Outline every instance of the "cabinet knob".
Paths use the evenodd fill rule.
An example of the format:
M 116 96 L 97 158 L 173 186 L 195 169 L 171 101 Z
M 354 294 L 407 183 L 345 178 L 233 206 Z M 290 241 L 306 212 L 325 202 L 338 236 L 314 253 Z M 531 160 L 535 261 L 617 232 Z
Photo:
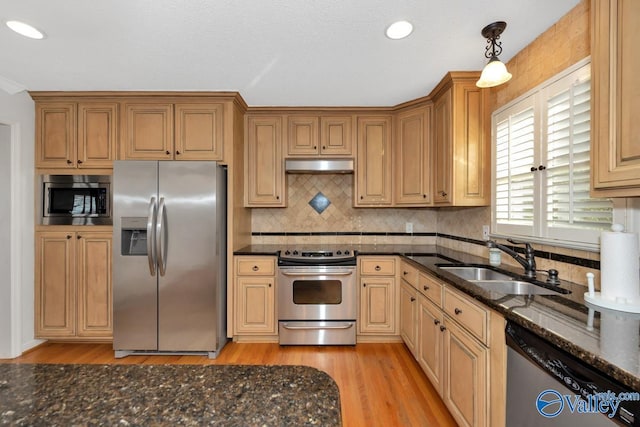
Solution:
M 417 299 L 415 297 L 411 297 L 410 300 L 412 302 L 413 302 Z
M 270 284 L 269 282 L 268 287 L 270 287 L 271 289 L 272 285 L 271 282 Z
M 360 196 L 361 201 L 363 198 L 363 196 Z
M 314 145 L 313 148 L 315 151 L 317 148 L 317 146 Z
M 78 165 L 79 164 L 82 164 L 84 162 L 81 160 L 77 160 Z
M 440 324 L 440 320 L 436 319 L 434 319 L 434 324 L 436 325 Z
M 458 308 L 455 308 L 454 311 L 456 315 L 458 315 L 462 313 L 462 310 Z
M 71 239 L 73 237 L 71 235 L 67 235 L 66 237 L 67 239 Z
M 378 265 L 375 266 L 375 271 L 380 271 L 381 269 L 382 268 Z
M 425 198 L 426 200 L 427 196 L 426 194 L 425 194 L 423 194 L 423 198 Z
M 428 291 L 430 289 L 429 286 L 425 286 L 427 285 L 423 286 L 424 291 Z
M 447 328 L 443 325 L 442 324 L 439 328 L 441 332 L 445 331 L 446 329 Z
M 71 160 L 67 159 L 66 162 L 68 165 L 72 165 L 73 163 Z
M 172 153 L 168 150 L 166 150 L 166 155 L 170 155 Z
M 440 191 L 440 193 L 442 197 L 446 197 L 447 195 L 448 194 L 444 191 Z
M 403 271 L 403 275 L 407 275 L 408 273 L 409 272 Z
M 78 240 L 81 239 L 82 236 L 78 234 L 77 237 Z
M 176 150 L 176 155 L 180 155 L 181 154 L 179 150 Z
M 366 287 L 368 285 L 365 283 L 363 283 L 363 287 Z
M 252 268 L 253 271 L 258 271 L 259 269 L 260 268 L 256 265 L 255 264 Z
M 326 146 L 322 146 L 322 150 L 326 150 Z
M 275 199 L 280 200 L 280 197 L 278 196 L 275 197 L 277 198 Z

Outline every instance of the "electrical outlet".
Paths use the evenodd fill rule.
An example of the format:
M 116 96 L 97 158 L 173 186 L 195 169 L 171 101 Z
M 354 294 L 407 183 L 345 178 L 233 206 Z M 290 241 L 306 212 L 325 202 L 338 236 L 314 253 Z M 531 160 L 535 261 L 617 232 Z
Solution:
M 482 230 L 482 236 L 483 240 L 489 240 L 490 225 L 483 225 Z
M 413 233 L 413 224 L 409 222 L 408 222 L 406 223 L 405 224 L 405 232 L 408 233 Z

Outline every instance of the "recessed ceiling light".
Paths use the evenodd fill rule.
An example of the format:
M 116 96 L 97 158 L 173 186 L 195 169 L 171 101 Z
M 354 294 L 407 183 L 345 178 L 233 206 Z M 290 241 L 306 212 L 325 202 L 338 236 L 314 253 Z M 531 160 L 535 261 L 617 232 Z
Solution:
M 34 39 L 43 39 L 45 34 L 40 31 L 32 26 L 20 21 L 12 20 L 5 23 L 11 29 L 17 33 L 26 37 Z
M 398 21 L 391 24 L 386 30 L 386 36 L 391 39 L 395 40 L 404 38 L 410 35 L 413 29 L 413 25 L 407 21 Z

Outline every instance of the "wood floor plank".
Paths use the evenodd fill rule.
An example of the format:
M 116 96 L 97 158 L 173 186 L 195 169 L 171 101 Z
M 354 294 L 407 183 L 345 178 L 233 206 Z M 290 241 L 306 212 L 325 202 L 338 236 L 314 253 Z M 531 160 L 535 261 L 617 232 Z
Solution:
M 228 343 L 216 360 L 210 360 L 203 356 L 185 355 L 150 356 L 138 355 L 115 359 L 111 344 L 46 343 L 16 359 L 4 360 L 0 359 L 0 363 L 76 363 L 99 364 L 247 364 L 270 365 L 305 365 L 314 367 L 328 373 L 335 381 L 340 391 L 343 423 L 344 427 L 375 426 L 457 426 L 436 392 L 407 348 L 401 343 L 363 343 L 356 346 L 294 346 L 282 347 L 275 343 Z

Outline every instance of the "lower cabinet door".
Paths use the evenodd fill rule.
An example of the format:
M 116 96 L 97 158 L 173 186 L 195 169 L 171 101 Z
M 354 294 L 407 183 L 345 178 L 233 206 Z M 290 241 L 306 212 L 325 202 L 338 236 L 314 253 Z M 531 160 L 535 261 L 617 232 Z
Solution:
M 75 232 L 36 232 L 35 303 L 35 338 L 73 337 L 75 333 L 75 240 Z
M 410 285 L 402 279 L 400 289 L 400 334 L 405 344 L 416 357 L 417 331 L 418 327 L 417 318 L 418 310 L 417 291 Z
M 360 286 L 360 312 L 358 326 L 360 334 L 369 334 L 397 335 L 395 316 L 395 279 L 384 277 L 361 277 Z
M 76 233 L 77 253 L 77 333 L 78 337 L 91 337 L 112 338 L 112 234 L 108 232 L 98 232 L 86 233 Z
M 275 292 L 274 277 L 238 277 L 236 280 L 236 307 L 235 329 L 237 334 L 276 335 Z
M 487 377 L 488 349 L 452 321 L 445 316 L 444 351 L 445 356 L 444 371 L 444 380 L 443 399 L 450 412 L 460 426 L 472 426 L 481 427 L 487 425 Z
M 440 395 L 443 395 L 443 377 L 444 355 L 444 332 L 445 330 L 442 311 L 437 307 L 424 296 L 419 295 L 418 316 L 418 345 L 416 358 L 418 362 L 429 379 Z

